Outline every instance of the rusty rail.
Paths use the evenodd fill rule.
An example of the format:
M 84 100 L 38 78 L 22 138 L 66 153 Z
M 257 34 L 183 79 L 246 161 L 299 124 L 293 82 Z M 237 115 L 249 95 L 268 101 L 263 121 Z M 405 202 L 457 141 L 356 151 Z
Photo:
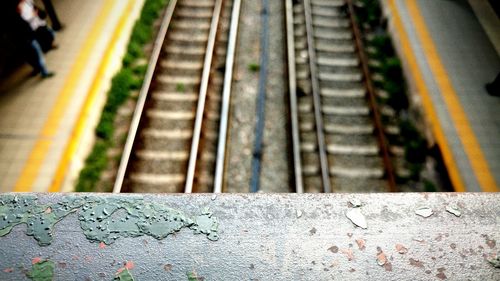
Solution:
M 398 191 L 396 184 L 394 170 L 390 155 L 388 144 L 385 136 L 378 105 L 376 100 L 376 96 L 369 69 L 367 57 L 364 51 L 364 46 L 361 39 L 361 35 L 354 13 L 354 8 L 351 0 L 346 0 L 348 7 L 350 20 L 354 35 L 358 57 L 359 57 L 362 68 L 364 79 L 364 83 L 368 93 L 368 99 L 370 108 L 373 115 L 373 119 L 375 127 L 375 131 L 381 151 L 385 168 L 390 193 Z

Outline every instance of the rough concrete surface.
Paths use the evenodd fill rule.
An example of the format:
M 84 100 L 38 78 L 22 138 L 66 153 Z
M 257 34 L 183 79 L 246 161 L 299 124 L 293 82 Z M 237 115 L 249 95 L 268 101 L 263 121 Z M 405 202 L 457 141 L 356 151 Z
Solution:
M 55 265 L 53 280 L 110 280 L 125 266 L 136 280 L 187 280 L 190 274 L 206 280 L 500 280 L 500 268 L 493 267 L 498 254 L 500 194 L 492 193 L 388 193 L 377 194 L 221 194 L 214 197 L 210 194 L 182 195 L 146 195 L 75 194 L 83 199 L 90 195 L 105 198 L 136 198 L 150 204 L 161 204 L 192 216 L 198 215 L 208 208 L 218 222 L 219 241 L 213 241 L 188 229 L 183 229 L 161 240 L 146 236 L 120 238 L 110 245 L 89 242 L 82 231 L 78 215 L 82 210 L 70 214 L 55 225 L 52 244 L 40 247 L 34 238 L 26 235 L 26 225 L 15 226 L 10 234 L 0 237 L 0 280 L 28 280 L 26 274 L 38 260 L 51 260 Z M 60 202 L 67 194 L 36 194 L 39 204 Z M 424 207 L 432 209 L 430 217 L 421 217 L 415 212 Z M 127 213 L 120 210 L 112 214 L 113 219 L 123 219 Z M 358 227 L 360 215 L 366 220 L 366 230 Z M 358 215 L 350 219 L 345 215 L 354 210 Z M 446 209 L 452 207 L 460 212 L 460 217 Z

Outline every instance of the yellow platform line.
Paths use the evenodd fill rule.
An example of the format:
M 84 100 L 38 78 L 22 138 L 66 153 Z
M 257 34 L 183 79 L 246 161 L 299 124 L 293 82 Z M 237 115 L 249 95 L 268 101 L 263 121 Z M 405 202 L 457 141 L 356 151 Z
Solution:
M 430 95 L 430 92 L 426 84 L 414 53 L 412 50 L 408 34 L 405 30 L 395 2 L 397 0 L 388 0 L 389 8 L 393 17 L 394 27 L 399 36 L 399 38 L 403 55 L 408 64 L 410 73 L 412 75 L 417 91 L 421 98 L 424 110 L 429 122 L 436 141 L 439 146 L 453 186 L 456 191 L 464 192 L 466 189 L 457 167 L 446 137 L 440 123 Z
M 98 38 L 97 34 L 102 33 L 102 28 L 112 12 L 115 5 L 118 0 L 109 0 L 104 2 L 102 7 L 93 25 L 88 34 L 83 46 L 80 50 L 72 67 L 57 98 L 55 103 L 48 116 L 37 140 L 29 156 L 13 189 L 14 192 L 27 192 L 31 191 L 32 186 L 38 175 L 42 164 L 46 157 L 60 124 L 65 112 L 72 97 L 76 86 L 83 72 Z
M 444 66 L 422 16 L 418 5 L 415 0 L 409 0 L 407 3 L 408 10 L 413 20 L 417 34 L 421 43 L 427 60 L 449 112 L 451 118 L 456 129 L 477 180 L 483 191 L 490 192 L 495 192 L 499 190 L 482 151 L 479 143 L 473 131 L 467 116 L 461 104 L 457 94 L 451 82 L 448 74 Z
M 72 158 L 73 159 L 86 127 L 90 113 L 95 104 L 96 99 L 101 89 L 104 79 L 102 79 L 105 75 L 111 64 L 117 42 L 123 34 L 125 25 L 126 25 L 133 7 L 134 7 L 134 1 L 128 0 L 128 3 L 118 22 L 108 46 L 99 66 L 88 93 L 82 109 L 79 114 L 76 125 L 73 129 L 71 136 L 61 159 L 50 187 L 49 188 L 49 192 L 60 192 L 62 183 L 64 180 Z

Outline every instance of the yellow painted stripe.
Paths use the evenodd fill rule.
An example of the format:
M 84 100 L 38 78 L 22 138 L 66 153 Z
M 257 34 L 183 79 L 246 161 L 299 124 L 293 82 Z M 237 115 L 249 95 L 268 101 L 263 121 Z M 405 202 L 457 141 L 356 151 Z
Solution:
M 424 20 L 420 12 L 418 5 L 415 0 L 408 0 L 407 3 L 408 10 L 413 20 L 414 25 L 428 63 L 436 81 L 451 118 L 456 129 L 477 180 L 483 191 L 490 192 L 495 192 L 499 190 L 475 135 L 471 127 L 466 114 L 462 106 L 455 90 L 449 78 L 449 76 L 441 60 L 436 47 L 429 33 Z
M 60 192 L 62 183 L 65 177 L 71 161 L 73 158 L 76 152 L 86 126 L 88 122 L 88 117 L 99 93 L 104 80 L 102 79 L 105 75 L 110 66 L 112 60 L 117 42 L 121 37 L 130 14 L 134 6 L 134 1 L 129 0 L 125 9 L 120 18 L 104 54 L 86 98 L 84 105 L 78 117 L 76 125 L 73 129 L 72 134 L 61 159 L 58 166 L 57 170 L 48 192 Z
M 453 186 L 456 191 L 462 192 L 466 191 L 466 189 L 457 167 L 446 137 L 440 123 L 430 95 L 430 92 L 424 80 L 423 75 L 419 67 L 414 53 L 412 50 L 408 34 L 405 30 L 395 2 L 397 0 L 388 0 L 389 6 L 393 19 L 394 26 L 399 38 L 403 55 L 408 64 L 410 72 L 417 88 L 417 91 L 421 97 L 424 110 L 429 122 L 436 141 L 440 148 Z
M 54 105 L 51 110 L 41 131 L 40 135 L 33 148 L 13 189 L 14 192 L 27 192 L 31 191 L 32 186 L 37 177 L 42 164 L 46 157 L 60 124 L 66 110 L 74 92 L 74 90 L 83 72 L 98 38 L 98 34 L 102 32 L 102 28 L 112 12 L 115 4 L 118 0 L 109 0 L 104 2 L 102 7 L 93 25 L 88 34 L 83 46 L 80 50 L 72 67 L 58 96 Z

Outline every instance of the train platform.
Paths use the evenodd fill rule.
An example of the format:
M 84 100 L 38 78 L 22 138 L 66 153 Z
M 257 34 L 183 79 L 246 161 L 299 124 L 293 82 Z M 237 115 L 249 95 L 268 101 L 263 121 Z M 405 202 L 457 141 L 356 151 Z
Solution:
M 0 192 L 41 192 L 72 191 L 62 186 L 72 186 L 65 183 L 76 166 L 81 164 L 86 149 L 90 149 L 93 133 L 93 127 L 97 121 L 106 98 L 106 92 L 113 74 L 119 67 L 133 24 L 140 12 L 144 0 L 97 0 L 81 1 L 77 4 L 69 0 L 52 0 L 64 29 L 56 33 L 56 41 L 60 48 L 45 54 L 46 64 L 56 75 L 48 79 L 37 77 L 30 77 L 31 67 L 24 65 L 0 82 L 0 170 Z
M 396 46 L 400 54 L 405 72 L 409 75 L 410 90 L 418 94 L 434 135 L 443 155 L 453 185 L 457 191 L 498 191 L 500 180 L 500 117 L 499 112 L 500 98 L 488 95 L 484 85 L 493 81 L 500 70 L 500 61 L 497 44 L 498 32 L 488 27 L 487 19 L 496 19 L 491 8 L 474 8 L 466 1 L 389 0 L 384 2 L 386 11 L 390 19 L 390 27 L 393 32 Z

